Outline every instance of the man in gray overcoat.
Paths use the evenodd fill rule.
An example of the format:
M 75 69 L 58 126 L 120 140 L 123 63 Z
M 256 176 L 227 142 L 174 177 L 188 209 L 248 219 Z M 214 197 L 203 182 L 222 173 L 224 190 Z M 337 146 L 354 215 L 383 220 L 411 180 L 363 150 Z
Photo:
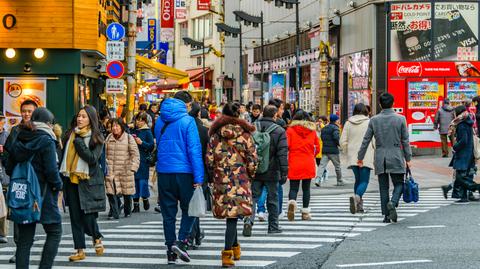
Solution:
M 397 223 L 397 217 L 396 208 L 403 192 L 403 185 L 406 167 L 410 167 L 411 156 L 412 157 L 405 117 L 399 115 L 392 109 L 394 101 L 394 97 L 389 93 L 385 93 L 380 96 L 379 101 L 382 108 L 381 113 L 375 116 L 370 120 L 368 128 L 363 140 L 362 145 L 358 153 L 358 165 L 362 167 L 364 158 L 368 147 L 373 137 L 375 137 L 375 153 L 374 162 L 375 174 L 378 175 L 380 191 L 381 205 L 382 213 L 385 217 L 384 222 L 389 224 L 390 220 Z M 394 187 L 392 197 L 390 202 L 389 195 L 389 177 L 391 177 Z

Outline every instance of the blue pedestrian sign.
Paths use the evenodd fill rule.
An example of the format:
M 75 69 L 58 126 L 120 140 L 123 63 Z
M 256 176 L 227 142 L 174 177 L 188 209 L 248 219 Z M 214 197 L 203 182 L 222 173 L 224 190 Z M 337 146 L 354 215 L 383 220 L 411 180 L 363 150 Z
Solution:
M 125 36 L 125 28 L 120 24 L 115 22 L 108 25 L 106 33 L 109 40 L 114 41 L 118 41 L 124 38 Z

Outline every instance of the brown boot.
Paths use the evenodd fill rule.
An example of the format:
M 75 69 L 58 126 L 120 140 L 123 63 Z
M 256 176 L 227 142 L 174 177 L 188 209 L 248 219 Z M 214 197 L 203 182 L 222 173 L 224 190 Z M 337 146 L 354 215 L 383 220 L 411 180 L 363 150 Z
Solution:
M 94 245 L 95 251 L 97 256 L 102 256 L 104 254 L 104 250 L 105 250 L 102 242 L 101 239 L 97 239 L 94 241 Z
M 363 199 L 360 197 L 358 197 L 357 210 L 356 212 L 359 213 L 364 213 L 363 203 Z
M 295 216 L 295 212 L 297 209 L 297 204 L 295 200 L 290 200 L 288 203 L 288 208 L 287 217 L 289 221 L 294 221 Z
M 232 251 L 233 249 L 234 260 L 236 261 L 240 260 L 241 256 L 241 248 L 239 244 L 235 246 L 233 246 Z
M 77 252 L 69 257 L 69 261 L 72 262 L 80 261 L 85 259 L 86 257 L 86 255 L 83 249 L 78 249 Z
M 232 250 L 223 250 L 222 253 L 222 266 L 223 268 L 227 268 L 235 266 L 235 263 L 233 259 L 232 259 L 234 255 L 234 251 Z
M 358 202 L 357 203 L 356 195 L 352 196 L 351 196 L 349 200 L 350 202 L 350 212 L 351 214 L 355 214 L 357 211 L 356 207 Z
M 312 218 L 311 219 L 310 209 L 308 208 L 302 208 L 302 220 L 306 221 L 310 221 Z

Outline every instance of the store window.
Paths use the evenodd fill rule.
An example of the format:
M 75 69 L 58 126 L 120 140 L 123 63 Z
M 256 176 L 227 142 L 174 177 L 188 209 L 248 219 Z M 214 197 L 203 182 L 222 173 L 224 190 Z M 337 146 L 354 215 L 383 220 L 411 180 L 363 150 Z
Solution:
M 205 39 L 209 39 L 212 38 L 213 28 L 213 18 L 211 14 L 203 16 L 202 16 L 193 20 L 192 28 L 193 32 L 193 39 L 198 40 L 202 40 L 205 36 Z
M 180 32 L 180 40 L 184 39 L 182 38 L 188 37 L 188 21 L 184 21 L 186 22 L 183 22 L 179 24 Z

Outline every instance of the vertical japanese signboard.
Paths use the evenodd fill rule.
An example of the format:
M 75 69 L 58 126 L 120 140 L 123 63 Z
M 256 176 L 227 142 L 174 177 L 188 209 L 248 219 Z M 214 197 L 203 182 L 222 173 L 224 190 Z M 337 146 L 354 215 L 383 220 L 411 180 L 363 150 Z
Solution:
M 184 0 L 175 0 L 175 18 L 178 19 L 186 19 L 187 12 L 186 5 L 186 1 Z
M 150 49 L 157 49 L 157 24 L 155 19 L 148 19 L 148 41 L 150 44 Z
M 354 106 L 359 103 L 362 103 L 366 105 L 370 105 L 371 101 L 372 70 L 371 67 L 371 51 L 367 50 L 345 56 L 345 62 L 347 70 L 348 78 L 348 116 L 352 115 Z
M 211 0 L 197 0 L 197 10 L 203 10 L 207 11 L 210 10 L 211 4 Z
M 161 19 L 160 28 L 161 26 L 160 35 L 160 41 L 165 42 L 173 42 L 175 37 L 174 32 L 174 0 L 162 0 L 160 12 L 161 12 Z

